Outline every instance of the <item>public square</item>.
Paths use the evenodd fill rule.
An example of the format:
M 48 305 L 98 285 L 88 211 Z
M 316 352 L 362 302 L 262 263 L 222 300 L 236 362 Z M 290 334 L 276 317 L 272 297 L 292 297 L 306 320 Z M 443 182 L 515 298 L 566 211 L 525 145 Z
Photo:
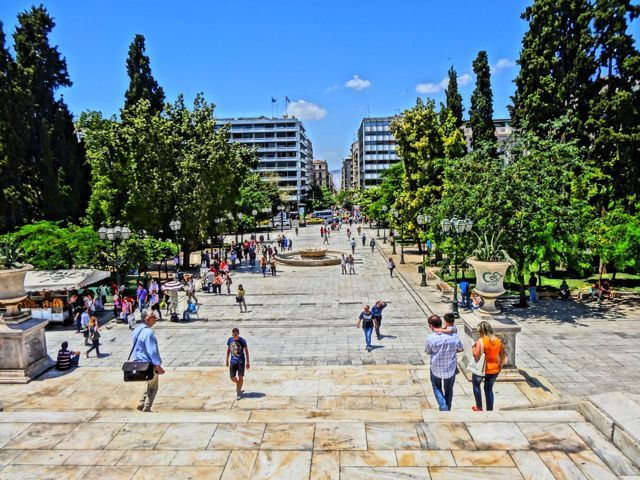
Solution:
M 640 480 L 640 8 L 633 0 L 460 0 L 456 2 L 361 0 L 235 2 L 1 0 L 0 5 L 0 480 L 615 480 Z
M 409 254 L 397 277 L 389 278 L 385 260 L 391 248 L 380 241 L 374 252 L 358 244 L 356 275 L 342 275 L 339 267 L 279 267 L 275 278 L 241 268 L 232 278 L 246 287 L 249 312 L 240 315 L 234 296 L 197 293 L 202 304 L 198 318 L 185 325 L 161 321 L 155 327 L 165 370 L 152 413 L 135 411 L 140 384 L 122 384 L 120 367 L 130 348 L 130 330 L 110 320 L 102 329 L 101 358 L 80 359 L 80 368 L 62 375 L 53 370 L 27 385 L 0 386 L 0 396 L 4 404 L 1 420 L 0 478 L 181 478 L 280 478 L 285 479 L 418 478 L 556 479 L 567 478 L 637 478 L 637 467 L 593 423 L 622 421 L 624 428 L 637 435 L 638 420 L 630 420 L 640 407 L 638 372 L 623 367 L 638 362 L 637 312 L 581 316 L 579 321 L 551 312 L 561 304 L 556 300 L 543 301 L 517 320 L 524 326 L 518 337 L 518 365 L 530 376 L 531 382 L 496 383 L 496 412 L 474 413 L 470 381 L 458 374 L 452 412 L 438 412 L 429 380 L 429 358 L 424 352 L 427 316 L 432 312 L 444 314 L 450 307 L 432 285 L 420 288 L 415 280 L 417 256 Z M 235 325 L 249 344 L 252 368 L 247 372 L 243 398 L 238 401 L 224 365 L 225 342 Z M 363 333 L 354 326 L 363 303 L 387 300 L 382 331 L 384 337 L 371 352 L 365 351 Z M 48 349 L 55 357 L 60 341 L 69 340 L 71 350 L 85 348 L 73 329 L 56 327 L 47 331 Z M 615 346 L 607 359 L 584 355 L 583 343 L 587 337 Z M 306 227 L 293 239 L 299 248 L 319 246 L 318 227 Z M 588 417 L 589 408 L 560 406 L 589 397 L 610 416 Z M 329 248 L 346 252 L 349 248 L 345 230 L 332 235 Z M 623 379 L 606 373 L 625 369 Z

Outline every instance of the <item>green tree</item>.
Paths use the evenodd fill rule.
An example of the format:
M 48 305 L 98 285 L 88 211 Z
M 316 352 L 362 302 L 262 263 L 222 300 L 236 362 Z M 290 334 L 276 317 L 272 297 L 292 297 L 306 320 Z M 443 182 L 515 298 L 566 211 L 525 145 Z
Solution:
M 130 81 L 129 86 L 125 94 L 125 110 L 129 109 L 143 99 L 148 100 L 148 105 L 149 113 L 154 114 L 162 111 L 164 107 L 165 96 L 164 91 L 154 78 L 151 71 L 150 60 L 146 53 L 145 40 L 144 36 L 140 34 L 136 34 L 132 43 L 130 44 L 128 56 L 126 63 L 128 76 Z
M 632 214 L 638 211 L 637 205 L 640 198 L 640 94 L 638 87 L 640 80 L 640 55 L 628 30 L 630 22 L 640 15 L 640 7 L 632 5 L 629 0 L 597 0 L 594 5 L 594 19 L 593 26 L 596 48 L 595 56 L 597 69 L 594 79 L 594 89 L 597 93 L 591 100 L 587 128 L 591 135 L 589 156 L 602 175 L 597 181 L 599 187 L 594 203 L 601 214 L 618 204 L 626 211 Z
M 472 145 L 474 149 L 479 148 L 483 144 L 491 145 L 495 149 L 497 142 L 493 120 L 493 96 L 490 81 L 490 70 L 488 58 L 486 51 L 480 51 L 473 63 L 473 69 L 476 76 L 476 85 L 471 97 L 470 116 L 470 124 L 472 131 Z
M 571 118 L 563 131 L 556 133 L 564 140 L 579 138 L 586 144 L 586 136 L 582 126 L 588 117 L 590 99 L 593 94 L 591 78 L 595 71 L 593 53 L 594 42 L 590 27 L 593 17 L 593 8 L 590 0 L 536 0 L 523 13 L 522 18 L 528 22 L 528 30 L 523 37 L 521 53 L 518 62 L 520 70 L 515 80 L 516 91 L 512 99 L 511 117 L 516 128 L 526 128 L 543 137 L 548 134 L 550 122 L 565 117 Z
M 31 166 L 28 172 L 29 185 L 25 189 L 28 197 L 35 193 L 37 200 L 36 211 L 27 216 L 31 218 L 43 217 L 49 219 L 78 219 L 84 211 L 87 194 L 86 186 L 87 182 L 84 153 L 76 138 L 71 114 L 61 98 L 56 98 L 56 91 L 63 87 L 70 87 L 72 83 L 68 74 L 66 61 L 55 46 L 49 45 L 49 35 L 55 26 L 55 22 L 42 5 L 18 14 L 18 25 L 13 36 L 17 67 L 16 82 L 19 90 L 27 95 L 25 118 L 29 118 L 28 134 L 22 136 L 25 143 L 23 164 Z
M 33 189 L 33 184 L 29 182 L 29 171 L 25 162 L 25 152 L 26 142 L 23 137 L 28 135 L 28 123 L 25 115 L 26 97 L 25 92 L 20 89 L 16 80 L 17 72 L 17 66 L 6 45 L 2 21 L 0 23 L 0 231 L 7 231 L 31 219 L 29 215 L 36 210 L 37 196 Z
M 463 123 L 463 108 L 462 97 L 458 89 L 457 74 L 452 65 L 448 72 L 448 85 L 445 90 L 446 102 L 446 109 L 452 114 L 455 121 L 455 126 L 458 128 L 462 127 Z

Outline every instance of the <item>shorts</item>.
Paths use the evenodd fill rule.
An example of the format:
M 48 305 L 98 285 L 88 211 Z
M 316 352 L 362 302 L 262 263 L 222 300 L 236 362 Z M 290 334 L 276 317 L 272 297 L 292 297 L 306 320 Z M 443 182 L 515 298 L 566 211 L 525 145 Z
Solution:
M 245 368 L 245 364 L 243 363 L 240 363 L 236 364 L 230 364 L 229 370 L 230 372 L 230 377 L 232 378 L 237 376 L 240 377 L 244 377 Z

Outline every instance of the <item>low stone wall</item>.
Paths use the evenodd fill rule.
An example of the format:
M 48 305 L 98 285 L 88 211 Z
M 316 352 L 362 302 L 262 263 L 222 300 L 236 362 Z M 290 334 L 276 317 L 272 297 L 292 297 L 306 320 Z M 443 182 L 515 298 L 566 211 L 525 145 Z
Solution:
M 322 266 L 330 266 L 339 265 L 341 261 L 340 256 L 344 252 L 331 251 L 327 251 L 326 254 L 329 255 L 333 254 L 338 256 L 331 258 L 292 258 L 297 255 L 300 256 L 302 251 L 293 251 L 286 254 L 279 254 L 274 256 L 277 262 L 284 265 L 295 266 L 313 267 Z

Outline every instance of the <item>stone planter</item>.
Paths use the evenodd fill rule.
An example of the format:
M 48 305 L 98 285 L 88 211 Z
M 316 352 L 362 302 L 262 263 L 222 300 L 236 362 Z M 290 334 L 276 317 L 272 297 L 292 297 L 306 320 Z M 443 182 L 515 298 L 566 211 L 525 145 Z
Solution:
M 483 298 L 484 302 L 483 306 L 479 310 L 478 312 L 493 315 L 500 313 L 500 310 L 494 305 L 497 298 L 506 292 L 503 284 L 506 273 L 511 264 L 510 262 L 490 262 L 480 261 L 474 258 L 469 258 L 466 262 L 474 268 L 476 279 L 476 286 L 475 291 Z
M 26 265 L 18 269 L 0 269 L 0 304 L 6 306 L 7 311 L 0 320 L 8 322 L 13 321 L 19 321 L 23 315 L 19 312 L 18 304 L 27 297 L 24 287 L 24 281 L 27 271 L 34 268 L 30 265 Z
M 0 383 L 26 383 L 53 366 L 54 362 L 48 357 L 46 345 L 45 327 L 48 323 L 48 320 L 32 319 L 29 311 L 21 312 L 18 304 L 27 297 L 24 287 L 24 279 L 27 271 L 33 268 L 27 264 L 24 268 L 0 270 L 0 303 L 7 307 L 7 311 L 0 319 Z

